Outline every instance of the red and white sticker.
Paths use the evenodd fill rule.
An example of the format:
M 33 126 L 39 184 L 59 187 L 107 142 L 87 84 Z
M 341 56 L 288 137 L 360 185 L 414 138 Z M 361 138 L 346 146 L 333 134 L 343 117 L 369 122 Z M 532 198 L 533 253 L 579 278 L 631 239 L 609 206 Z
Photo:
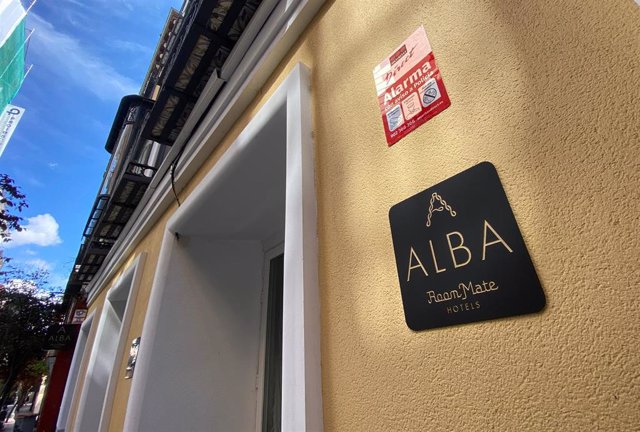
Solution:
M 399 47 L 388 57 L 373 70 L 379 104 L 388 145 L 391 146 L 417 128 L 450 106 L 450 101 L 424 28 L 421 26 Z

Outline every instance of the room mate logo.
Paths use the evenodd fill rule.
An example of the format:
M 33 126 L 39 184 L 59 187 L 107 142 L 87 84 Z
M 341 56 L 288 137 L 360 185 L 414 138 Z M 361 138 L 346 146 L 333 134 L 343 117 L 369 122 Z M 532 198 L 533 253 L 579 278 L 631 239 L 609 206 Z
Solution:
M 406 322 L 411 329 L 420 330 L 537 312 L 544 308 L 545 298 L 534 267 L 495 168 L 491 163 L 483 162 L 393 206 L 389 214 L 398 274 Z

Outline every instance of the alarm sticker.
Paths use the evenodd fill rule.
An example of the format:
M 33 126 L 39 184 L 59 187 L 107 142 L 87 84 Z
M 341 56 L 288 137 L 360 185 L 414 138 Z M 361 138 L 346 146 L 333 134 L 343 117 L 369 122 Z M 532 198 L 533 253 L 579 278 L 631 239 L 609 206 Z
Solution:
M 373 70 L 379 105 L 387 142 L 391 146 L 420 126 L 450 106 L 450 101 L 424 28 L 421 26 L 402 44 L 388 57 Z

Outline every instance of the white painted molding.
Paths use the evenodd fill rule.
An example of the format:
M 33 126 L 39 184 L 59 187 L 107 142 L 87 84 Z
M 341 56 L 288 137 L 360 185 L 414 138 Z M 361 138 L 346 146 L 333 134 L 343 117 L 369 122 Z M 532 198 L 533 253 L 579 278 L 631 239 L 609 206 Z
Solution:
M 149 373 L 152 356 L 146 353 L 152 351 L 153 343 L 157 337 L 157 327 L 152 324 L 158 322 L 166 285 L 160 282 L 168 278 L 170 260 L 174 249 L 176 240 L 174 234 L 165 230 L 161 251 L 155 273 L 150 297 L 147 307 L 136 364 L 136 370 L 133 376 L 127 407 L 124 425 L 124 431 L 135 431 L 139 430 L 143 397 L 146 392 L 148 382 L 151 374 Z
M 118 344 L 112 370 L 109 379 L 100 421 L 99 431 L 107 431 L 112 412 L 113 401 L 118 380 L 121 378 L 120 367 L 124 357 L 129 351 L 130 342 L 128 338 L 131 323 L 136 305 L 136 301 L 143 274 L 144 266 L 146 259 L 146 253 L 142 252 L 137 257 L 130 267 L 110 291 L 107 296 L 107 302 L 128 288 L 125 286 L 128 278 L 131 277 L 129 292 L 127 296 L 126 305 L 121 325 Z
M 105 300 L 91 347 L 90 355 L 80 396 L 74 427 L 75 431 L 84 432 L 83 429 L 91 428 L 100 431 L 106 430 L 110 419 L 115 389 L 118 379 L 118 373 L 128 342 L 127 338 L 139 287 L 141 281 L 146 253 L 141 253 L 121 276 L 108 292 Z M 116 313 L 115 304 L 124 302 L 126 303 L 122 317 L 119 323 L 113 317 Z M 114 338 L 117 342 L 115 347 L 109 345 Z M 104 359 L 105 352 L 113 352 Z
M 82 364 L 87 362 L 88 358 L 85 354 L 89 345 L 93 321 L 96 314 L 96 309 L 89 314 L 81 325 L 70 367 L 59 411 L 56 427 L 56 432 L 63 432 L 67 427 L 67 423 L 76 387 L 77 380 Z
M 86 382 L 86 376 L 90 359 L 90 355 L 97 333 L 97 322 L 91 322 L 91 325 L 86 342 L 84 353 L 81 358 L 81 361 L 78 372 L 78 377 L 82 374 L 84 375 L 84 379 Z M 84 382 L 82 386 L 75 385 L 71 395 L 72 397 L 69 412 L 67 415 L 65 426 L 65 430 L 70 430 L 73 423 L 77 421 L 78 413 L 80 410 L 82 390 L 84 386 Z M 101 306 L 95 309 L 92 313 L 92 317 L 94 321 L 98 319 L 101 314 L 102 308 Z M 70 415 L 74 406 L 76 408 L 72 416 Z
M 284 274 L 282 396 L 282 431 L 319 431 L 323 430 L 320 355 L 320 317 L 318 275 L 316 193 L 315 189 L 314 150 L 312 136 L 310 81 L 309 70 L 298 64 L 283 85 L 287 90 L 287 175 Z

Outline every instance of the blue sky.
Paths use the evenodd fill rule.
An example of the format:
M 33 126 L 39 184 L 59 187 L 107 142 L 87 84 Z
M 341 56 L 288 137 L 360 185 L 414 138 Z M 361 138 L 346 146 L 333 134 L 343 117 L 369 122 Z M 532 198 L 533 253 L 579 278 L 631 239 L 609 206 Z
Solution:
M 52 284 L 65 287 L 82 239 L 82 233 L 102 179 L 109 155 L 103 148 L 120 100 L 125 95 L 138 93 L 170 8 L 180 9 L 183 0 L 40 0 L 31 11 L 27 19 L 27 27 L 35 30 L 29 46 L 26 62 L 35 65 L 12 104 L 27 109 L 0 161 L 0 172 L 9 174 L 26 194 L 29 208 L 23 211 L 27 232 L 13 234 L 14 242 L 4 246 L 4 254 L 21 267 L 40 266 L 50 271 Z

